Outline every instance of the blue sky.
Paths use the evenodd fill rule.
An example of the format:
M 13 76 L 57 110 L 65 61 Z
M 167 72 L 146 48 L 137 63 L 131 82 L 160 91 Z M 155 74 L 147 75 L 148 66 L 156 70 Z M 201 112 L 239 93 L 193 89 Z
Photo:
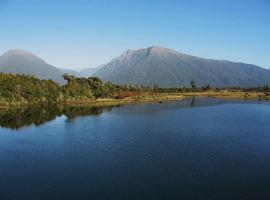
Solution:
M 27 50 L 39 56 L 52 65 L 63 68 L 78 69 L 93 67 L 107 62 L 128 49 L 136 49 L 156 45 L 167 47 L 185 53 L 206 58 L 223 59 L 256 64 L 263 67 L 270 68 L 270 0 L 264 0 L 157 0 L 111 0 L 65 1 L 49 0 L 45 1 L 37 0 L 0 0 L 0 54 L 10 49 L 18 48 Z

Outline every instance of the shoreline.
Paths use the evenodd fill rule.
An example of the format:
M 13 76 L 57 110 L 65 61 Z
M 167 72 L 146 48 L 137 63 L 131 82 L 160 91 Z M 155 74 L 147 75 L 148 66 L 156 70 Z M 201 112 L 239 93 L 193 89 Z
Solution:
M 185 99 L 186 98 L 182 95 L 178 93 L 176 94 L 167 94 L 166 95 L 162 94 L 163 95 L 156 94 L 152 96 L 149 96 L 145 97 L 144 95 L 140 96 L 132 97 L 121 99 L 115 99 L 111 98 L 91 100 L 84 99 L 80 100 L 67 100 L 56 102 L 50 103 L 46 102 L 42 102 L 31 104 L 18 104 L 0 105 L 0 109 L 7 109 L 13 107 L 37 106 L 42 105 L 48 105 L 53 104 L 65 106 L 114 106 L 130 104 L 157 102 L 172 101 L 177 101 Z
M 223 90 L 225 91 L 216 91 L 202 92 L 184 93 L 182 94 L 186 97 L 199 97 L 212 98 L 228 100 L 261 100 L 270 101 L 270 93 L 262 92 L 252 92 L 234 91 L 229 91 Z
M 228 100 L 261 100 L 270 101 L 270 94 L 262 92 L 253 92 L 231 91 L 208 91 L 206 92 L 201 92 L 167 93 L 162 93 L 142 94 L 138 96 L 119 99 L 108 98 L 104 99 L 98 99 L 94 100 L 90 99 L 67 100 L 56 102 L 51 103 L 53 104 L 57 104 L 67 106 L 113 106 L 129 104 L 138 103 L 159 102 L 161 103 L 167 101 L 178 101 L 189 98 L 194 98 L 198 97 L 207 98 L 212 98 Z M 34 106 L 35 105 L 47 105 L 51 104 L 47 102 L 37 102 L 33 104 L 29 103 L 13 102 L 15 103 L 7 103 L 4 105 L 0 105 L 0 109 L 4 109 L 12 107 Z

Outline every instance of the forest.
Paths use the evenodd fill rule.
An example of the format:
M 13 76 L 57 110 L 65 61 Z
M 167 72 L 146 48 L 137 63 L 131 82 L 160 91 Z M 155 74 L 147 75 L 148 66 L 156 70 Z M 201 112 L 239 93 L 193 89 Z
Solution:
M 115 84 L 111 82 L 105 82 L 96 77 L 79 78 L 72 75 L 64 74 L 63 77 L 66 81 L 67 84 L 61 85 L 51 80 L 41 80 L 29 75 L 20 75 L 0 73 L 0 105 L 15 104 L 24 104 L 49 103 L 53 103 L 69 101 L 84 100 L 111 99 L 126 99 L 124 98 L 139 96 L 143 94 L 174 93 L 188 93 L 195 92 L 197 93 L 210 91 L 219 92 L 226 90 L 226 91 L 257 92 L 265 93 L 263 94 L 269 97 L 270 87 L 268 86 L 253 88 L 241 88 L 237 87 L 223 88 L 215 88 L 208 85 L 201 87 L 196 87 L 196 81 L 191 81 L 190 87 L 161 88 L 156 83 L 151 86 L 137 85 L 130 85 L 126 84 L 122 85 Z

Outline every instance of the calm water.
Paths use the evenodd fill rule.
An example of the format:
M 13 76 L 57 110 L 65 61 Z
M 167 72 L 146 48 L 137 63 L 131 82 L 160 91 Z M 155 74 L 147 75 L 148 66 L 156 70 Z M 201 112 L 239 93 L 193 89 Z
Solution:
M 72 107 L 30 108 L 6 110 L 0 111 L 0 200 L 7 200 L 32 199 L 36 200 L 73 199 L 194 199 L 203 200 L 238 199 L 236 200 L 253 199 L 259 200 L 270 199 L 270 104 L 261 102 L 234 102 L 206 99 L 188 100 L 160 104 L 154 103 L 148 104 L 101 108 L 97 107 Z

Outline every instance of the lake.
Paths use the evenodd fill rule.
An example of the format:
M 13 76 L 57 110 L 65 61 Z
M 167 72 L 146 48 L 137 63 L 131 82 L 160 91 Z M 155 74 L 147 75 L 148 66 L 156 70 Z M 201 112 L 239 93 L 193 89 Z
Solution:
M 266 102 L 252 101 L 231 101 L 212 99 L 193 99 L 179 101 L 119 106 L 115 107 L 65 107 L 57 106 L 0 110 L 0 200 L 17 200 L 21 199 L 34 200 L 63 199 L 67 200 L 82 199 L 148 199 L 205 199 L 209 200 L 232 199 L 242 200 L 257 199 L 261 200 L 270 199 L 270 104 Z

